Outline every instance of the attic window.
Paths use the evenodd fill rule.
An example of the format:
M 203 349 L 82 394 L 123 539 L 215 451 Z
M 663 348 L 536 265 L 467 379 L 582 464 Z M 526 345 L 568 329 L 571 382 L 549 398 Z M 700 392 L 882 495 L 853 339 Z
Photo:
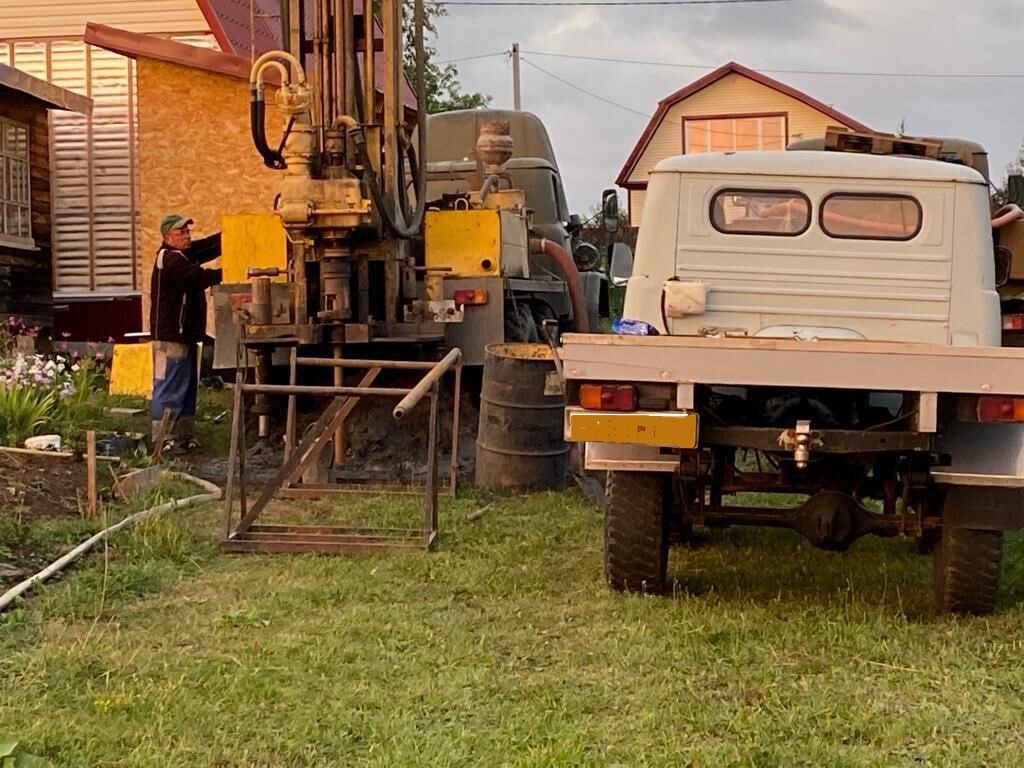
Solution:
M 786 114 L 772 114 L 768 115 L 742 115 L 702 118 L 684 118 L 684 153 L 697 154 L 711 152 L 758 151 L 781 150 L 786 147 Z
M 0 119 L 0 241 L 11 245 L 33 247 L 34 243 L 31 236 L 30 181 L 29 160 L 29 130 L 27 126 L 7 119 Z

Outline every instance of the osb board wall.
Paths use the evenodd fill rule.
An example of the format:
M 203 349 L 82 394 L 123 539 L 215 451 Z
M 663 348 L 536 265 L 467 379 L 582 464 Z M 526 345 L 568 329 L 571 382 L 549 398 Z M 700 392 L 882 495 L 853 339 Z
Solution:
M 194 235 L 198 237 L 218 231 L 223 215 L 270 212 L 281 173 L 267 170 L 253 147 L 250 134 L 248 83 L 240 79 L 140 57 L 137 64 L 140 181 L 142 229 L 140 264 L 142 277 L 144 326 L 149 329 L 149 287 L 154 258 L 161 241 L 159 222 L 166 213 L 178 213 L 195 220 Z M 269 144 L 277 147 L 285 121 L 275 105 L 273 89 L 268 89 L 267 131 Z M 213 332 L 212 315 L 208 322 L 208 331 Z

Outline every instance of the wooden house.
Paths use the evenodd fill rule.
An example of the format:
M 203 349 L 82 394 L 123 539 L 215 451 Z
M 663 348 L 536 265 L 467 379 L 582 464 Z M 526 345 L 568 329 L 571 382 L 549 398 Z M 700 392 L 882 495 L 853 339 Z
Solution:
M 12 316 L 27 324 L 51 330 L 53 322 L 52 223 L 51 174 L 48 113 L 52 110 L 66 111 L 87 117 L 93 108 L 91 100 L 0 63 L 0 317 L 5 319 Z
M 803 92 L 735 62 L 730 62 L 661 100 L 655 113 L 627 159 L 617 179 L 617 184 L 628 191 L 631 226 L 640 226 L 648 176 L 657 163 L 670 156 L 715 151 L 783 150 L 793 140 L 823 136 L 828 127 L 837 126 L 856 131 L 870 131 L 863 124 Z

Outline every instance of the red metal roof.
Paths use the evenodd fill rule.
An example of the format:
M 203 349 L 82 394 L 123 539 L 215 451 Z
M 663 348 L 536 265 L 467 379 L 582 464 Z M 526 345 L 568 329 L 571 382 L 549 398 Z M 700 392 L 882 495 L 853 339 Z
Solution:
M 251 0 L 198 0 L 198 4 L 222 50 L 247 58 L 253 58 L 253 42 L 256 57 L 268 51 L 281 48 L 280 3 L 276 0 Z
M 277 50 L 283 48 L 279 0 L 254 0 L 250 8 L 250 0 L 197 0 L 199 5 L 218 43 L 223 51 L 251 60 L 270 50 Z M 403 76 L 403 103 L 406 109 L 416 111 L 416 93 Z M 385 79 L 383 56 L 378 54 L 375 58 L 375 82 L 379 90 Z M 375 19 L 375 39 L 383 40 L 383 30 Z M 354 12 L 361 15 L 363 5 L 362 0 L 354 0 Z M 312 3 L 306 5 L 307 22 L 311 21 Z M 256 52 L 252 51 L 254 41 Z
M 661 100 L 657 110 L 626 161 L 616 180 L 617 185 L 627 188 L 643 188 L 645 184 L 630 183 L 628 179 L 639 159 L 669 110 L 672 106 L 729 75 L 735 73 L 797 100 L 830 117 L 846 127 L 859 132 L 871 132 L 870 128 L 801 91 L 733 61 L 731 61 Z

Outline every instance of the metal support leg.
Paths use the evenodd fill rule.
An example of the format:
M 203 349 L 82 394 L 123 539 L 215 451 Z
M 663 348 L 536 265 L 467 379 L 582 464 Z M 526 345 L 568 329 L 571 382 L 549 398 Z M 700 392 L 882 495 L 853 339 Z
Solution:
M 231 525 L 235 475 L 235 464 L 238 452 L 238 445 L 239 423 L 244 424 L 243 405 L 243 370 L 239 367 L 236 372 L 235 387 L 233 394 L 233 407 L 230 444 L 224 500 L 223 526 L 225 538 L 231 534 Z
M 297 397 L 295 394 L 288 394 L 287 407 L 284 458 L 287 460 L 295 446 Z M 295 386 L 297 382 L 297 361 L 298 351 L 297 347 L 292 347 L 290 351 L 289 362 L 289 386 Z
M 461 388 L 462 362 L 461 357 L 455 367 L 455 377 L 453 407 L 451 453 L 451 460 L 449 482 L 449 491 L 452 497 L 455 498 L 457 487 L 458 457 L 461 403 Z
M 439 383 L 435 381 L 431 390 L 431 407 L 429 423 L 426 492 L 425 523 L 424 527 L 425 543 L 429 546 L 436 533 L 438 525 L 438 503 L 437 470 L 439 390 Z

